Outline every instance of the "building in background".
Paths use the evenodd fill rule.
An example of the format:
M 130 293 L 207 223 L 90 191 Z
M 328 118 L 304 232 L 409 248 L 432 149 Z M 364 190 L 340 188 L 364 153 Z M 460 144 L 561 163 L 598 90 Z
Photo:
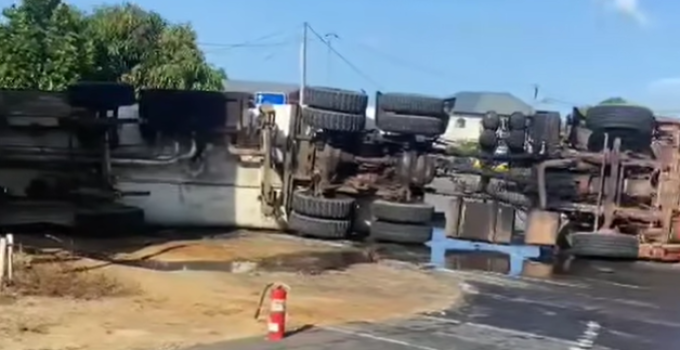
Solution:
M 442 136 L 442 140 L 455 142 L 476 140 L 480 134 L 482 118 L 486 112 L 492 110 L 502 115 L 508 115 L 517 111 L 527 114 L 533 114 L 533 107 L 511 93 L 495 92 L 476 92 L 462 91 L 448 98 L 455 99 L 454 107 L 449 113 L 450 119 L 446 133 Z M 297 84 L 240 80 L 227 80 L 225 84 L 225 91 L 235 93 L 247 93 L 253 95 L 255 104 L 259 98 L 267 94 L 282 94 L 287 95 L 298 90 L 301 87 Z M 367 114 L 367 129 L 375 128 L 375 109 L 372 105 L 368 107 Z
M 449 113 L 450 119 L 447 130 L 441 138 L 446 141 L 454 142 L 469 141 L 477 140 L 481 131 L 481 121 L 484 115 L 489 111 L 494 111 L 501 115 L 508 115 L 514 112 L 521 112 L 528 115 L 533 114 L 533 107 L 519 98 L 509 93 L 497 92 L 476 92 L 462 91 L 448 98 L 452 100 L 455 99 L 454 107 Z
M 278 93 L 287 94 L 299 90 L 300 86 L 299 84 L 282 83 L 262 81 L 234 80 L 228 80 L 224 82 L 226 92 L 232 92 L 249 93 L 254 95 L 260 93 Z

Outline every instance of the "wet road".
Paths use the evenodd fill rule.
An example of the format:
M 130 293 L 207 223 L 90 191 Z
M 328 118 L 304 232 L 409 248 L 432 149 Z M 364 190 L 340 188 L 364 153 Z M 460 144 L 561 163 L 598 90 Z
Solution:
M 408 320 L 377 324 L 353 324 L 330 328 L 311 330 L 291 337 L 283 343 L 268 344 L 260 340 L 249 340 L 196 347 L 191 350 L 300 349 L 349 349 L 353 348 L 391 350 L 409 349 L 432 350 L 508 350 L 597 349 L 640 350 L 669 348 L 680 344 L 680 303 L 676 302 L 675 296 L 680 288 L 680 271 L 669 265 L 660 266 L 646 263 L 604 262 L 576 262 L 571 263 L 569 274 L 545 279 L 523 277 L 515 278 L 475 271 L 436 272 L 455 283 L 460 282 L 465 292 L 465 302 L 458 309 L 417 316 Z

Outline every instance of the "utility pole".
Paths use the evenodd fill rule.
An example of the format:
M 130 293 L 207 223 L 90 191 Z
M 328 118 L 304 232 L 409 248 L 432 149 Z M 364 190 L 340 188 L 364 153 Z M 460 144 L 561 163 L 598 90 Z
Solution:
M 305 98 L 304 93 L 305 88 L 307 83 L 307 52 L 308 30 L 308 23 L 304 21 L 303 27 L 302 39 L 300 49 L 300 87 L 299 104 L 304 105 Z
M 332 56 L 333 52 L 332 43 L 334 39 L 339 39 L 339 36 L 335 33 L 331 33 L 324 34 L 324 39 L 326 40 L 327 44 L 327 73 L 326 71 L 327 79 L 327 84 L 331 85 L 331 72 Z

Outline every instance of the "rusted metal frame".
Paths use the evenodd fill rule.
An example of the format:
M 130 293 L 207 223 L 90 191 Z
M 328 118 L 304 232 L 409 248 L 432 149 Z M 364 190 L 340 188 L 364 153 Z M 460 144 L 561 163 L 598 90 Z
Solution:
M 326 189 L 330 188 L 333 179 L 332 178 L 338 166 L 342 159 L 343 151 L 328 144 L 323 145 L 323 150 L 317 152 L 315 164 L 316 171 L 315 172 L 317 180 L 313 187 L 316 195 L 321 195 Z
M 524 176 L 520 176 L 512 174 L 504 173 L 500 173 L 493 170 L 487 169 L 479 169 L 467 167 L 452 167 L 445 170 L 452 170 L 456 172 L 451 175 L 447 172 L 446 174 L 450 177 L 454 178 L 456 175 L 465 174 L 477 175 L 481 176 L 485 176 L 491 179 L 496 179 L 524 184 L 529 184 L 533 183 L 530 177 Z
M 617 190 L 616 196 L 615 199 L 615 205 L 620 208 L 623 193 L 624 191 L 623 187 L 625 178 L 626 170 L 626 165 L 624 164 L 620 164 L 618 174 L 617 181 L 615 186 Z
M 562 154 L 562 158 L 569 159 L 577 159 L 581 161 L 596 164 L 601 164 L 607 161 L 607 156 L 605 152 L 606 148 L 605 146 L 602 153 L 578 152 L 571 152 Z M 658 161 L 648 157 L 640 157 L 633 153 L 621 152 L 619 158 L 621 163 L 622 163 L 644 167 L 658 167 Z
M 417 155 L 416 151 L 408 150 L 403 153 L 399 161 L 396 166 L 397 181 L 398 181 L 400 188 L 399 193 L 400 200 L 411 201 L 412 198 L 411 183 L 412 172 L 417 160 L 418 155 Z
M 372 157 L 354 156 L 350 154 L 344 153 L 343 156 L 343 160 L 350 161 L 358 163 L 381 164 L 391 165 L 395 163 L 394 158 L 388 156 L 382 157 Z
M 288 137 L 286 138 L 286 142 L 284 158 L 282 202 L 284 208 L 287 213 L 290 209 L 292 194 L 295 187 L 295 178 L 297 174 L 299 161 L 298 159 L 300 147 L 299 146 L 298 136 L 300 136 L 300 130 L 301 118 L 299 113 L 301 108 L 297 105 L 292 105 L 291 117 L 289 121 L 288 130 Z
M 604 139 L 604 144 L 603 148 L 602 155 L 603 160 L 600 165 L 600 180 L 597 193 L 597 198 L 596 205 L 597 211 L 595 214 L 593 228 L 598 231 L 601 212 L 604 193 L 605 187 L 605 183 L 604 179 L 606 168 L 609 161 L 610 155 L 610 151 L 608 146 L 609 142 L 609 134 L 605 132 Z
M 261 141 L 260 141 L 262 157 L 263 157 L 261 187 L 261 201 L 262 211 L 267 217 L 275 214 L 280 203 L 272 184 L 275 171 L 275 166 L 272 158 L 274 133 L 276 125 L 275 121 L 276 117 L 275 110 L 270 106 L 263 106 L 259 109 L 261 114 L 260 133 Z
M 660 188 L 662 188 L 662 192 L 658 193 L 662 210 L 662 214 L 661 225 L 665 232 L 665 241 L 667 242 L 671 240 L 673 222 L 673 216 L 677 213 L 680 202 L 680 130 L 676 129 L 674 133 L 673 148 L 670 167 L 667 174 L 666 181 L 660 182 Z
M 540 245 L 551 246 L 555 244 L 557 240 L 557 236 L 560 228 L 560 212 L 540 210 L 531 210 L 528 214 L 526 227 L 525 239 L 524 243 L 531 245 Z
M 639 250 L 638 256 L 643 259 L 666 262 L 676 262 L 680 261 L 680 244 L 672 244 L 650 243 L 644 243 L 640 245 Z
M 615 218 L 628 219 L 644 222 L 653 222 L 661 219 L 662 215 L 660 211 L 647 209 L 635 208 L 626 208 L 616 207 L 613 214 Z M 591 213 L 595 215 L 599 213 L 598 206 L 594 204 L 590 204 L 569 202 L 550 202 L 547 208 L 548 210 L 564 212 L 574 212 Z
M 557 159 L 553 160 L 549 160 L 541 163 L 537 166 L 537 177 L 538 183 L 539 205 L 540 209 L 546 209 L 548 205 L 547 194 L 546 174 L 546 170 L 549 168 L 570 167 L 575 165 L 579 162 L 575 159 Z
M 618 180 L 620 172 L 620 155 L 621 139 L 617 137 L 614 141 L 613 146 L 609 154 L 609 175 L 604 181 L 606 188 L 604 201 L 602 203 L 604 220 L 602 228 L 607 229 L 611 229 L 614 221 L 614 216 L 616 208 L 616 200 L 619 190 L 616 186 L 619 182 Z M 594 229 L 598 229 L 597 225 Z

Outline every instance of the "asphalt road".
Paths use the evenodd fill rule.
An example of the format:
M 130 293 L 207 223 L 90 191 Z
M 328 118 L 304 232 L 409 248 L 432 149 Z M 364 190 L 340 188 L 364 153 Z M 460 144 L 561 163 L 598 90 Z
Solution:
M 680 344 L 680 304 L 675 299 L 680 286 L 680 271 L 669 265 L 660 266 L 644 263 L 578 262 L 572 265 L 572 274 L 549 280 L 514 278 L 478 272 L 465 272 L 441 273 L 443 278 L 460 281 L 465 293 L 465 303 L 457 309 L 416 316 L 407 320 L 376 324 L 364 323 L 321 329 L 314 329 L 295 335 L 280 343 L 268 343 L 260 339 L 247 339 L 241 341 L 195 347 L 190 350 L 331 349 L 400 350 L 409 349 L 432 350 L 559 350 L 594 349 L 639 350 L 671 348 Z

